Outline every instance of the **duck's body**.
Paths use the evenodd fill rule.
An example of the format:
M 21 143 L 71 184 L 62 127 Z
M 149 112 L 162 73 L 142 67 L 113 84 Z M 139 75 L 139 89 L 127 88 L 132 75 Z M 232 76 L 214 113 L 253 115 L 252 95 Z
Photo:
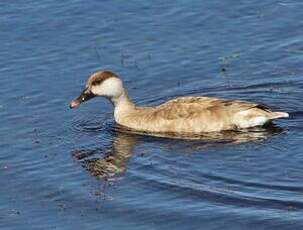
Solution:
M 155 107 L 138 107 L 129 99 L 120 79 L 114 74 L 108 71 L 103 71 L 93 74 L 89 80 L 86 88 L 80 97 L 70 103 L 72 108 L 77 106 L 83 101 L 96 95 L 107 97 L 114 104 L 114 117 L 116 122 L 121 125 L 133 130 L 147 132 L 155 132 L 159 133 L 163 132 L 184 133 L 196 133 L 229 130 L 234 130 L 258 126 L 262 126 L 274 119 L 288 117 L 288 114 L 283 112 L 272 112 L 267 107 L 257 104 L 236 100 L 224 100 L 216 98 L 206 97 L 181 97 L 167 102 Z
M 182 97 L 167 102 L 156 107 L 138 107 L 131 103 L 116 105 L 114 114 L 116 122 L 121 125 L 135 130 L 147 132 L 192 132 L 196 133 L 229 130 L 234 130 L 244 128 L 248 128 L 256 126 L 261 126 L 274 119 L 289 116 L 285 113 L 277 112 L 272 112 L 263 106 L 242 101 L 230 100 L 223 100 L 215 98 L 205 97 Z

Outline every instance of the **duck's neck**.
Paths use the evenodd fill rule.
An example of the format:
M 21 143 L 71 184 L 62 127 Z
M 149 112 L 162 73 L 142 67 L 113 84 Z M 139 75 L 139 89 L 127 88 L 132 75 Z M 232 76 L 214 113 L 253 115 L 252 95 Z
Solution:
M 126 91 L 124 90 L 120 97 L 115 98 L 111 98 L 111 101 L 114 106 L 114 112 L 115 120 L 118 121 L 124 117 L 128 115 L 127 114 L 135 108 L 135 104 L 131 101 Z

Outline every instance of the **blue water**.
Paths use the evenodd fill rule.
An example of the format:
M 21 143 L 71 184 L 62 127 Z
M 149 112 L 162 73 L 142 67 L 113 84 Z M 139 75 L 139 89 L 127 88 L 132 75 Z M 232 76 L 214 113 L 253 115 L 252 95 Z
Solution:
M 0 229 L 216 229 L 303 229 L 302 135 L 303 127 L 303 64 L 303 3 L 297 0 L 239 1 L 235 2 L 206 0 L 202 1 L 49 1 L 4 1 L 0 1 L 0 141 Z M 86 80 L 90 74 L 99 69 L 109 69 L 119 74 L 125 83 L 131 97 L 138 105 L 155 105 L 180 95 L 204 95 L 266 103 L 276 110 L 290 112 L 290 119 L 277 121 L 274 127 L 243 134 L 227 134 L 214 138 L 204 138 L 200 140 L 186 140 L 150 137 L 128 133 L 116 128 L 113 120 L 111 104 L 99 98 L 91 100 L 76 110 L 69 110 L 68 103 L 80 93 Z

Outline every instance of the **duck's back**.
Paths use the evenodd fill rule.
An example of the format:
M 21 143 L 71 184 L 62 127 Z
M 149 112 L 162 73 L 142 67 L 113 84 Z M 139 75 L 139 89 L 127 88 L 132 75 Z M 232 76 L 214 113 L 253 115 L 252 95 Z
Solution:
M 240 128 L 247 128 L 253 126 L 262 125 L 271 119 L 269 115 L 273 113 L 267 108 L 258 104 L 256 104 L 235 100 L 225 100 L 207 97 L 181 97 L 169 101 L 156 107 L 137 107 L 129 113 L 119 123 L 132 129 L 149 132 L 196 132 L 194 133 L 228 130 Z

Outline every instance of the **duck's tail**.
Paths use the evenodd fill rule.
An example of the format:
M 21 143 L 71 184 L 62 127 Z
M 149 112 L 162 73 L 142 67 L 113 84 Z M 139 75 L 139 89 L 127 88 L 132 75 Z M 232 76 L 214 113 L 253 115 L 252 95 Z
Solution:
M 271 112 L 268 117 L 268 119 L 272 120 L 274 119 L 285 118 L 289 117 L 289 114 L 285 112 Z

